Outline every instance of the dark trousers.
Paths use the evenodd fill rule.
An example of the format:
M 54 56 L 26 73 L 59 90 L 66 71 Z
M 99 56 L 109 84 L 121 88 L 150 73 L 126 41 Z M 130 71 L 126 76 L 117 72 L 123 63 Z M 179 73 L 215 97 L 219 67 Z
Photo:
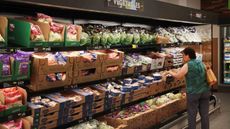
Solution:
M 197 94 L 187 94 L 187 104 L 188 120 L 188 125 L 189 129 L 196 129 L 196 119 L 198 110 L 201 117 L 201 128 L 204 129 L 209 129 L 209 104 L 210 92 L 203 92 L 205 93 Z

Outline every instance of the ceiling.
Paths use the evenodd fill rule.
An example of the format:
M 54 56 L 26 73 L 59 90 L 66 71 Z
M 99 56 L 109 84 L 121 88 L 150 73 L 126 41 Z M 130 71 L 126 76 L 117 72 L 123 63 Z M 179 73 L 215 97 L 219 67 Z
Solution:
M 229 17 L 230 15 L 230 9 L 228 9 L 228 0 L 201 0 L 201 9 L 204 10 L 214 12 L 220 14 L 221 17 Z

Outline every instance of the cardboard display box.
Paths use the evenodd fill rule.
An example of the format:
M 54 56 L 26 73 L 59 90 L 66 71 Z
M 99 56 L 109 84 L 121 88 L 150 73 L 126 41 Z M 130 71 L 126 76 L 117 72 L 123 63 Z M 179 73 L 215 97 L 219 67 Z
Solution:
M 82 69 L 79 68 L 78 71 L 75 71 L 74 69 L 74 75 L 78 75 L 76 76 L 74 76 L 72 84 L 76 84 L 88 82 L 93 81 L 100 80 L 101 76 L 101 67 L 99 66 L 95 67 L 90 67 Z M 88 70 L 89 70 L 93 72 L 92 74 L 84 76 L 82 74 L 87 71 Z
M 98 50 L 90 51 L 97 54 L 101 54 L 103 57 L 103 65 L 122 65 L 124 58 L 124 52 L 121 51 L 108 49 L 109 50 Z M 118 53 L 118 58 L 116 59 L 109 59 L 109 53 Z
M 67 55 L 67 61 L 65 65 L 58 65 L 60 64 L 54 65 L 49 65 L 48 63 L 48 59 L 46 58 L 37 58 L 33 57 L 32 60 L 32 66 L 33 72 L 32 70 L 32 75 L 35 74 L 35 76 L 43 74 L 57 73 L 60 72 L 72 72 L 73 69 L 74 57 L 68 57 Z M 37 54 L 39 54 L 38 52 Z
M 121 76 L 122 72 L 122 65 L 106 65 L 102 64 L 102 68 L 101 79 L 103 79 L 115 77 Z M 107 69 L 108 67 L 112 67 L 110 66 L 118 66 L 118 69 L 117 70 L 112 72 L 108 72 Z
M 23 19 L 9 19 L 9 24 L 8 35 L 9 33 L 8 38 L 9 42 L 20 45 L 21 46 L 32 48 L 35 47 L 59 47 L 64 46 L 64 33 L 65 29 L 63 29 L 62 34 L 62 41 L 60 42 L 50 42 L 48 41 L 50 32 L 50 25 L 46 23 L 43 23 L 31 20 Z M 34 42 L 30 40 L 31 32 L 31 24 L 29 23 L 32 23 L 39 26 L 43 34 L 45 41 L 43 42 Z
M 101 67 L 102 62 L 103 60 L 103 56 L 100 54 L 96 54 L 96 56 L 97 56 L 95 61 L 91 62 L 85 62 L 84 57 L 85 56 L 76 56 L 75 58 L 74 67 L 77 68 L 81 68 L 79 69 L 83 68 L 84 70 L 84 68 L 93 67 Z M 90 51 L 89 53 L 91 53 Z
M 77 41 L 68 41 L 67 38 L 67 26 L 69 25 L 66 25 L 65 29 L 64 38 L 64 42 L 65 40 L 64 45 L 65 46 L 69 47 L 74 46 L 80 46 L 80 39 L 82 31 L 82 30 L 81 26 L 75 25 L 75 30 L 77 31 L 76 40 Z
M 50 82 L 45 79 L 47 79 L 47 75 L 40 75 L 32 74 L 31 79 L 31 85 L 29 85 L 29 88 L 34 91 L 40 91 L 54 88 L 67 86 L 70 85 L 71 85 L 72 81 L 72 72 L 66 72 L 66 79 L 64 81 L 58 80 L 60 81 Z
M 0 16 L 0 33 L 3 38 L 5 41 L 4 42 L 0 42 L 0 47 L 6 47 L 7 46 L 8 38 L 7 33 L 8 23 L 8 19 L 6 17 L 2 16 Z
M 10 71 L 11 69 L 11 75 L 7 76 L 3 76 L 2 73 L 3 72 L 0 72 L 0 82 L 12 81 L 13 80 L 14 68 L 12 66 L 13 66 L 13 62 L 11 60 L 11 65 Z M 0 71 L 4 71 L 3 70 L 3 64 L 0 60 Z

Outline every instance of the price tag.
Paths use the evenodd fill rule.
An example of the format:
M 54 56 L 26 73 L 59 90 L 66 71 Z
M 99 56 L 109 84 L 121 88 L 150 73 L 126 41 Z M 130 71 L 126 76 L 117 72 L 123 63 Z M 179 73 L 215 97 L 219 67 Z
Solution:
M 132 44 L 132 48 L 134 49 L 138 48 L 138 45 L 134 44 Z

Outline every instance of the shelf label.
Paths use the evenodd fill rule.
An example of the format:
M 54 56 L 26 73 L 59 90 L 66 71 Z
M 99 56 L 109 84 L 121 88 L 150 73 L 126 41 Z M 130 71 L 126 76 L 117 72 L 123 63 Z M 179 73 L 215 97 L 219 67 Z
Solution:
M 134 49 L 138 48 L 138 45 L 134 44 L 132 44 L 132 48 Z
M 145 11 L 144 10 L 144 0 L 106 0 L 108 8 L 109 7 L 124 9 L 131 10 L 141 12 Z

